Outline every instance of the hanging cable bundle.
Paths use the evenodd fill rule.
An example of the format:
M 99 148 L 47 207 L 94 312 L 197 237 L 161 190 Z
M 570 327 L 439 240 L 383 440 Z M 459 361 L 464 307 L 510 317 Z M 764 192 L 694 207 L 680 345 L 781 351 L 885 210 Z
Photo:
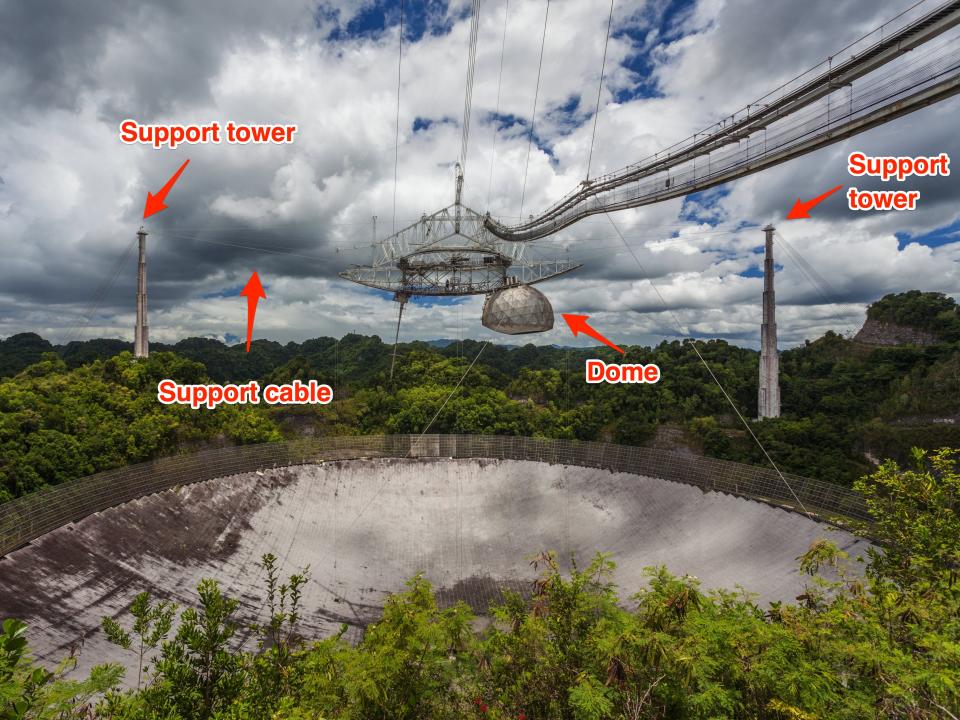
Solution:
M 472 105 L 472 96 L 474 80 L 477 42 L 478 37 L 480 0 L 473 0 L 471 25 L 468 49 L 468 54 L 462 130 L 460 162 L 462 172 L 465 176 L 466 169 Z
M 486 207 L 489 209 L 490 201 L 492 190 L 492 184 L 495 161 L 498 124 L 497 119 L 499 116 L 501 95 L 505 42 L 508 23 L 509 11 L 509 0 L 506 1 L 504 12 L 504 18 L 501 42 L 496 104 L 494 114 L 494 123 L 488 186 Z
M 74 340 L 78 340 L 93 320 L 102 304 L 110 293 L 133 250 L 137 245 L 137 240 L 135 239 L 129 242 L 91 298 L 88 304 L 80 315 L 70 326 L 65 334 L 63 342 L 67 344 Z
M 611 0 L 608 21 L 607 31 L 604 46 L 600 77 L 598 85 L 598 91 L 592 132 L 585 181 L 589 181 L 592 161 L 592 157 L 598 121 L 607 54 L 612 24 L 612 18 L 615 0 Z
M 786 239 L 778 230 L 775 235 L 780 241 L 781 246 L 789 258 L 793 260 L 800 272 L 814 289 L 827 304 L 836 303 L 839 295 L 836 291 L 806 260 Z
M 535 122 L 543 60 L 550 5 L 550 0 L 547 0 L 545 12 L 537 77 L 533 107 L 531 118 L 530 128 L 521 197 L 520 204 L 520 217 L 522 223 L 523 209 L 530 156 L 534 135 Z
M 404 2 L 401 0 L 400 5 L 399 34 L 398 50 L 397 79 L 396 121 L 395 128 L 395 159 L 394 178 L 393 201 L 392 226 L 392 232 L 396 232 L 396 202 L 398 179 L 399 139 L 400 117 L 401 71 L 402 66 L 403 32 L 403 22 Z

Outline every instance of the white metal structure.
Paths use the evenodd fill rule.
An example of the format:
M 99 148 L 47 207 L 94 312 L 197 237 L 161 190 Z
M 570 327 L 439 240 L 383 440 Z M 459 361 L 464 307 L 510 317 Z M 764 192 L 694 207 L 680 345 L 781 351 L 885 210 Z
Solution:
M 458 166 L 456 203 L 427 216 L 376 244 L 374 261 L 368 266 L 355 266 L 340 273 L 341 277 L 366 286 L 395 293 L 399 299 L 415 295 L 430 296 L 456 296 L 490 293 L 514 283 L 533 284 L 562 275 L 580 266 L 565 260 L 525 260 L 525 245 L 501 240 L 486 229 L 484 216 L 460 204 L 459 190 L 462 178 Z
M 647 205 L 701 191 L 765 169 L 852 136 L 960 93 L 960 0 L 952 0 L 927 11 L 921 2 L 839 51 L 815 67 L 691 137 L 625 168 L 586 180 L 547 210 L 515 225 L 507 225 L 488 217 L 487 228 L 499 237 L 513 241 L 527 241 L 545 237 L 590 215 Z

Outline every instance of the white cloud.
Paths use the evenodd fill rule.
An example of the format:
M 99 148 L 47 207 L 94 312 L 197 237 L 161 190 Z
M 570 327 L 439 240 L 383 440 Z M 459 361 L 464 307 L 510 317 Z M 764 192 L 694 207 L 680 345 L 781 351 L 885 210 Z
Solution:
M 370 260 L 371 215 L 381 237 L 393 226 L 397 27 L 378 34 L 327 41 L 338 11 L 340 26 L 370 4 L 344 3 L 317 13 L 301 2 L 271 8 L 255 2 L 245 9 L 221 3 L 132 9 L 92 18 L 61 50 L 75 70 L 55 80 L 45 56 L 24 51 L 0 72 L 1 92 L 23 101 L 0 103 L 0 299 L 2 335 L 30 329 L 60 341 L 135 235 L 146 190 L 155 191 L 186 156 L 192 163 L 168 200 L 170 209 L 150 222 L 151 327 L 155 339 L 242 334 L 243 302 L 210 296 L 240 286 L 256 268 L 271 288 L 258 317 L 257 334 L 283 341 L 357 330 L 392 338 L 396 305 L 335 277 L 339 268 Z M 762 234 L 741 224 L 773 222 L 837 296 L 826 302 L 786 254 L 778 251 L 781 342 L 796 343 L 830 329 L 855 330 L 870 299 L 914 287 L 960 295 L 960 244 L 900 247 L 895 233 L 921 234 L 957 222 L 956 179 L 925 181 L 920 211 L 851 216 L 834 197 L 814 220 L 790 223 L 781 220 L 797 196 L 808 198 L 845 179 L 844 159 L 852 147 L 874 153 L 960 153 L 953 125 L 960 102 L 952 101 L 909 116 L 856 139 L 734 183 L 727 194 L 697 203 L 677 201 L 615 214 L 614 221 L 634 252 L 629 253 L 606 217 L 594 217 L 534 246 L 530 252 L 584 261 L 579 273 L 542 285 L 558 312 L 590 312 L 622 342 L 654 342 L 678 332 L 661 296 L 685 329 L 756 344 L 761 280 L 740 275 L 758 262 Z M 657 4 L 619 9 L 612 41 L 592 159 L 593 177 L 665 148 L 827 55 L 889 12 L 867 1 L 798 5 L 751 0 L 734 3 L 700 0 L 690 13 L 674 19 L 687 33 L 678 39 L 659 28 Z M 537 114 L 537 135 L 551 151 L 532 148 L 523 214 L 546 207 L 576 185 L 586 172 L 608 3 L 552 2 Z M 396 228 L 453 201 L 453 163 L 459 150 L 468 21 L 461 18 L 447 34 L 428 34 L 404 47 Z M 509 217 L 519 212 L 528 140 L 524 125 L 499 131 L 490 184 L 503 3 L 484 4 L 481 22 L 465 201 L 475 209 Z M 204 121 L 295 122 L 301 128 L 292 147 L 210 146 L 169 153 L 124 146 L 116 138 L 117 119 L 140 114 L 152 122 Z M 526 120 L 532 108 L 544 4 L 511 2 L 499 112 Z M 428 338 L 464 335 L 511 341 L 487 332 L 479 324 L 480 297 L 455 306 L 410 306 L 402 336 Z M 86 334 L 131 336 L 133 261 L 118 276 Z M 645 81 L 658 82 L 662 96 L 615 102 L 612 93 Z M 634 53 L 651 53 L 652 76 L 642 78 L 626 66 Z M 520 341 L 573 343 L 560 318 L 554 331 Z M 15 19 L 23 36 L 45 21 L 36 13 Z M 579 97 L 574 114 L 557 111 Z M 414 133 L 416 117 L 433 122 Z M 462 18 L 463 2 L 447 14 Z

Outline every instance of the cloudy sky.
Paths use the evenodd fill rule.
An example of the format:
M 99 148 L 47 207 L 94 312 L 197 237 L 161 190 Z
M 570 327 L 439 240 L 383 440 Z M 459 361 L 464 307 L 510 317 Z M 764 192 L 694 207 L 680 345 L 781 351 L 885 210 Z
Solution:
M 392 339 L 396 308 L 389 298 L 337 278 L 339 269 L 370 261 L 374 215 L 378 239 L 453 200 L 453 168 L 460 146 L 470 4 L 464 0 L 407 0 L 404 5 L 396 211 L 393 206 L 400 2 L 278 0 L 132 1 L 0 0 L 0 337 L 31 330 L 57 342 L 73 338 L 132 337 L 136 257 L 131 253 L 147 190 L 156 191 L 187 157 L 192 161 L 167 200 L 170 209 L 148 220 L 151 339 L 172 341 L 195 334 L 235 341 L 245 332 L 245 301 L 236 295 L 253 270 L 259 271 L 269 297 L 260 305 L 255 336 L 285 341 L 357 331 Z M 844 161 L 848 153 L 960 156 L 956 124 L 958 98 L 900 119 L 856 138 L 696 197 L 618 213 L 613 217 L 674 315 L 697 337 L 721 337 L 755 348 L 759 336 L 762 226 L 770 221 L 815 271 L 815 284 L 781 251 L 777 281 L 781 346 L 795 345 L 831 329 L 848 332 L 860 326 L 866 304 L 886 293 L 916 288 L 960 295 L 960 180 L 955 176 L 907 184 L 923 193 L 917 212 L 852 214 L 840 193 L 819 207 L 813 220 L 784 221 L 792 202 L 850 182 Z M 898 13 L 908 0 L 774 0 L 616 1 L 590 174 L 622 167 L 687 136 L 747 104 Z M 465 195 L 468 206 L 506 218 L 519 213 L 546 0 L 482 1 Z M 545 208 L 584 179 L 609 9 L 609 0 L 552 0 L 523 213 Z M 678 336 L 676 325 L 604 217 L 586 220 L 532 249 L 538 256 L 577 259 L 586 265 L 574 275 L 541 286 L 558 312 L 582 312 L 615 341 L 649 343 Z M 128 116 L 144 123 L 296 123 L 300 128 L 293 145 L 252 147 L 227 144 L 160 150 L 120 143 L 117 125 Z M 572 344 L 560 316 L 553 332 L 518 339 L 492 334 L 480 325 L 481 297 L 450 304 L 414 303 L 405 315 L 403 339 L 473 337 Z M 505 12 L 507 21 L 499 102 L 498 81 Z

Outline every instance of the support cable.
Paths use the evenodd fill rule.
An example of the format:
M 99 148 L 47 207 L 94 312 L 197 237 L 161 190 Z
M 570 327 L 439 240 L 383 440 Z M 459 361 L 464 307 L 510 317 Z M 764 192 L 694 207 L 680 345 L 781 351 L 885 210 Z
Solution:
M 406 457 L 409 458 L 413 447 L 419 443 L 432 426 L 439 415 L 452 397 L 457 391 L 479 358 L 488 343 L 489 342 L 485 341 L 475 357 L 463 374 L 455 386 L 447 396 L 442 404 L 418 437 L 416 442 L 408 452 Z
M 639 162 L 603 176 L 602 182 L 575 189 L 536 218 L 509 228 L 489 219 L 486 227 L 503 239 L 521 241 L 555 232 L 582 217 L 609 209 L 638 206 L 704 189 L 739 176 L 734 173 L 748 174 L 852 135 L 957 93 L 957 77 L 950 77 L 953 67 L 941 72 L 941 66 L 951 57 L 948 52 L 939 62 L 929 64 L 915 80 L 896 73 L 879 77 L 886 92 L 883 98 L 877 98 L 881 91 L 867 95 L 857 94 L 856 109 L 841 119 L 835 118 L 831 105 L 830 132 L 821 120 L 825 96 L 835 91 L 836 63 L 823 63 L 797 79 L 824 68 L 823 73 L 804 82 L 800 87 L 782 88 L 749 105 L 711 128 Z M 876 72 L 875 64 L 895 61 L 909 51 L 915 55 L 932 35 L 943 34 L 956 25 L 960 2 L 949 2 L 936 11 L 953 13 L 938 19 L 936 12 L 910 22 L 891 36 L 849 57 L 843 64 L 845 84 L 860 86 L 860 80 Z M 682 180 L 662 176 L 665 170 L 677 168 L 688 176 L 692 159 L 716 150 L 739 144 L 773 121 L 779 140 L 760 157 L 750 158 L 736 148 L 724 150 L 720 169 L 711 168 L 709 176 Z M 810 106 L 818 112 L 816 123 L 781 124 L 782 119 Z M 637 192 L 615 193 L 614 189 L 638 182 Z M 956 49 L 956 39 L 954 35 L 947 38 Z M 650 180 L 644 189 L 640 184 L 641 179 Z
M 696 339 L 688 336 L 685 342 L 690 345 L 725 398 L 760 449 L 774 470 L 787 488 L 791 495 L 805 514 L 812 518 L 812 514 L 807 509 L 768 452 L 723 386 L 704 357 L 696 346 Z M 664 309 L 673 319 L 682 336 L 691 335 L 682 325 L 676 315 L 669 307 L 640 260 L 620 232 L 618 227 L 608 213 L 603 211 L 614 228 L 643 274 L 652 287 Z
M 64 344 L 77 340 L 86 329 L 112 289 L 138 241 L 134 239 L 127 245 L 125 250 L 118 258 L 108 273 L 106 278 L 95 291 L 90 301 L 79 317 L 71 324 L 65 335 Z
M 780 243 L 780 247 L 788 258 L 793 261 L 800 273 L 807 282 L 826 304 L 833 302 L 827 294 L 825 290 L 809 271 L 802 266 L 802 259 L 798 254 L 787 248 L 786 244 Z
M 395 130 L 395 157 L 392 222 L 392 233 L 396 233 L 396 201 L 398 181 L 399 137 L 400 108 L 402 53 L 404 0 L 400 0 L 399 39 L 398 48 L 397 81 L 396 119 Z
M 775 231 L 775 237 L 780 240 L 781 245 L 791 259 L 797 264 L 798 268 L 826 303 L 830 304 L 836 302 L 839 295 L 835 289 L 810 265 L 799 251 L 789 243 L 785 237 L 778 231 Z
M 502 32 L 496 102 L 494 116 L 493 139 L 489 172 L 488 189 L 486 206 L 489 211 L 492 188 L 492 183 L 494 171 L 496 151 L 496 143 L 498 131 L 498 122 L 500 106 L 505 46 L 505 41 L 508 24 L 509 0 L 506 0 L 504 14 L 503 30 Z
M 609 41 L 612 24 L 612 18 L 615 0 L 611 0 L 606 36 L 604 46 L 600 77 L 592 132 L 585 181 L 589 181 L 594 145 L 596 134 L 605 69 Z
M 398 293 L 398 301 L 400 305 L 396 328 L 395 341 L 392 355 L 389 378 L 391 382 L 393 379 L 394 371 L 397 354 L 399 337 L 399 333 L 404 307 L 407 301 L 406 296 L 401 297 Z
M 416 439 L 411 443 L 410 448 L 403 459 L 409 459 L 415 447 L 417 447 L 450 400 L 457 391 L 480 357 L 489 342 L 485 341 L 481 346 L 477 354 L 456 384 L 446 397 L 441 405 Z M 349 532 L 389 483 L 392 478 L 388 476 L 347 526 L 346 531 Z
M 311 255 L 296 252 L 294 249 L 282 246 L 265 247 L 219 239 L 210 239 L 191 233 L 160 231 L 153 231 L 150 236 L 179 240 L 185 240 L 276 255 L 283 255 L 318 262 L 329 262 L 329 256 Z M 632 234 L 628 236 L 632 239 L 658 240 L 662 244 L 666 244 L 688 240 L 690 238 L 699 239 L 731 234 L 739 231 L 731 230 L 709 231 L 691 231 L 680 237 L 663 239 L 657 234 Z M 618 240 L 614 245 L 591 245 L 587 254 L 580 253 L 577 257 L 586 257 L 602 253 L 615 247 L 620 248 L 619 240 L 612 236 L 608 239 Z M 648 226 L 648 230 L 660 229 L 666 231 L 676 227 L 685 227 L 683 223 L 669 224 Z M 365 250 L 376 248 L 375 244 L 347 246 L 344 250 Z M 525 243 L 533 249 L 537 243 L 554 242 L 549 238 L 541 238 Z M 138 242 L 134 239 L 129 249 L 130 253 Z M 582 224 L 596 222 L 589 220 L 583 220 Z M 604 240 L 609 238 L 597 236 L 596 240 Z
M 476 60 L 476 51 L 479 28 L 479 20 L 480 0 L 473 0 L 471 26 L 469 40 L 463 116 L 460 161 L 462 173 L 465 177 L 466 172 L 469 138 L 472 110 L 472 98 Z
M 542 68 L 550 5 L 550 0 L 547 0 L 542 35 L 537 77 L 533 107 L 531 118 L 530 128 L 522 188 L 519 213 L 522 223 L 523 209 L 530 157 L 534 134 L 535 122 Z
M 155 236 L 183 240 L 188 240 L 208 244 L 236 248 L 277 255 L 282 255 L 321 262 L 329 262 L 329 257 L 325 257 L 298 253 L 282 248 L 269 248 L 221 240 L 209 239 L 194 235 L 181 233 L 155 231 L 151 234 Z

